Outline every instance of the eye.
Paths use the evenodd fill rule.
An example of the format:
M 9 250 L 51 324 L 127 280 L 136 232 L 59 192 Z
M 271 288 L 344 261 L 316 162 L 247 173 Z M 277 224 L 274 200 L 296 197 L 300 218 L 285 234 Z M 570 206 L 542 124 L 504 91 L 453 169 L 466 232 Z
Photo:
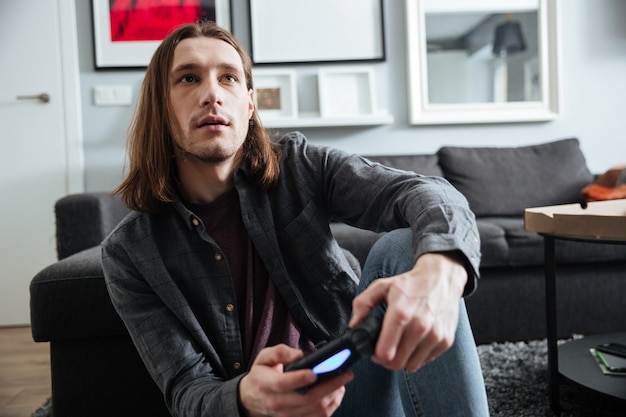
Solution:
M 231 83 L 235 83 L 237 82 L 237 78 L 235 75 L 229 74 L 227 74 L 223 76 L 223 78 L 226 82 Z
M 180 78 L 180 82 L 183 83 L 192 83 L 196 81 L 197 81 L 197 77 L 196 77 L 192 75 L 185 75 Z

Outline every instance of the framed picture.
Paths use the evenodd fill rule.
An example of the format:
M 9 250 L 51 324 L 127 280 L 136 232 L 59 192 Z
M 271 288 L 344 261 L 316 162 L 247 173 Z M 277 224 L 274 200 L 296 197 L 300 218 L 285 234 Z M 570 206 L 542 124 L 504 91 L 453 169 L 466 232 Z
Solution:
M 146 67 L 158 45 L 172 29 L 181 24 L 205 19 L 214 21 L 221 26 L 229 30 L 231 26 L 230 0 L 200 0 L 192 4 L 186 5 L 191 2 L 179 1 L 147 0 L 140 2 L 133 2 L 118 0 L 92 0 L 95 62 L 96 69 L 109 68 L 121 68 Z
M 357 68 L 352 66 L 342 68 L 338 67 L 326 68 L 320 68 L 318 72 L 318 78 L 320 109 L 320 117 L 325 118 L 341 118 L 371 116 L 375 113 L 375 109 L 373 71 L 371 67 Z
M 273 120 L 294 119 L 298 117 L 298 105 L 296 75 L 295 69 L 280 69 L 274 70 L 256 69 L 253 71 L 254 83 L 254 92 L 256 108 L 262 121 Z
M 409 106 L 409 123 L 413 125 L 439 125 L 462 124 L 540 122 L 553 120 L 560 115 L 560 56 L 558 0 L 506 1 L 405 0 L 405 32 Z M 523 35 L 526 40 L 526 49 L 503 57 L 493 53 L 496 28 L 512 18 L 523 30 Z
M 279 64 L 314 63 L 344 61 L 383 61 L 385 56 L 383 13 L 383 0 L 305 0 L 301 1 L 285 0 L 250 0 L 250 14 L 251 54 L 255 64 Z

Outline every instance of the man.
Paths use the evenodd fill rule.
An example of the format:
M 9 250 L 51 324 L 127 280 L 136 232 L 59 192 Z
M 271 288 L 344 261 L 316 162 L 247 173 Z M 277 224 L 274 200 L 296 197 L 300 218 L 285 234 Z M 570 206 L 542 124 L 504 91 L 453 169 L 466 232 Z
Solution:
M 129 172 L 117 191 L 133 211 L 103 243 L 103 265 L 110 295 L 151 375 L 164 394 L 167 405 L 174 416 L 306 416 L 487 415 L 486 397 L 474 344 L 461 297 L 474 290 L 479 258 L 479 243 L 474 218 L 464 198 L 443 180 L 382 167 L 355 155 L 310 145 L 302 135 L 294 132 L 273 143 L 262 126 L 254 105 L 251 62 L 241 45 L 227 32 L 211 23 L 185 25 L 168 36 L 158 48 L 146 72 L 137 112 L 129 136 Z M 315 344 L 335 338 L 365 318 L 374 309 L 385 309 L 382 331 L 371 360 L 361 360 L 352 370 L 315 385 L 304 394 L 296 390 L 311 384 L 317 379 L 311 370 L 284 372 L 284 367 L 314 350 Z M 359 281 L 328 228 L 331 218 L 374 230 L 392 230 L 371 251 Z

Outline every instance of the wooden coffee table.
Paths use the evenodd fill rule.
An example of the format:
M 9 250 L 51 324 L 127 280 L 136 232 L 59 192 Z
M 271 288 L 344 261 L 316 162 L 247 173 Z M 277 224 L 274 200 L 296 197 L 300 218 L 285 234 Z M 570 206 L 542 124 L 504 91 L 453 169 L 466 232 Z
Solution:
M 613 341 L 626 343 L 626 333 L 599 335 L 586 337 L 580 340 L 569 342 L 557 347 L 557 309 L 555 240 L 568 240 L 592 243 L 626 244 L 626 238 L 601 239 L 594 236 L 567 236 L 551 233 L 540 233 L 544 238 L 547 336 L 547 342 L 549 377 L 549 393 L 550 405 L 555 414 L 560 415 L 561 409 L 559 395 L 559 379 L 560 375 L 575 383 L 600 393 L 622 400 L 626 400 L 626 377 L 604 375 L 589 352 L 589 348 L 601 343 Z
M 549 379 L 549 397 L 551 407 L 556 414 L 560 414 L 559 388 L 559 378 L 561 374 L 573 382 L 614 398 L 625 400 L 626 376 L 617 378 L 605 376 L 596 364 L 589 361 L 595 361 L 588 351 L 589 347 L 600 342 L 611 341 L 613 337 L 626 341 L 626 334 L 593 336 L 578 341 L 567 343 L 557 348 L 557 308 L 555 240 L 567 240 L 590 243 L 626 244 L 626 199 L 595 202 L 584 204 L 569 204 L 530 208 L 524 211 L 525 229 L 541 234 L 544 239 L 547 340 Z M 559 365 L 559 352 L 563 352 L 563 362 Z

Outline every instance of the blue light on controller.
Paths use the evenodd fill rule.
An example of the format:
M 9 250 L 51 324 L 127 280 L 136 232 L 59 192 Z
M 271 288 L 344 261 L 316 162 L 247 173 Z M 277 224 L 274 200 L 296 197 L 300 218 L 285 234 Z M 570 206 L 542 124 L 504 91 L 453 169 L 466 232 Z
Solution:
M 351 355 L 350 349 L 346 348 L 330 357 L 312 368 L 313 372 L 317 375 L 323 374 L 334 371 L 344 364 Z

